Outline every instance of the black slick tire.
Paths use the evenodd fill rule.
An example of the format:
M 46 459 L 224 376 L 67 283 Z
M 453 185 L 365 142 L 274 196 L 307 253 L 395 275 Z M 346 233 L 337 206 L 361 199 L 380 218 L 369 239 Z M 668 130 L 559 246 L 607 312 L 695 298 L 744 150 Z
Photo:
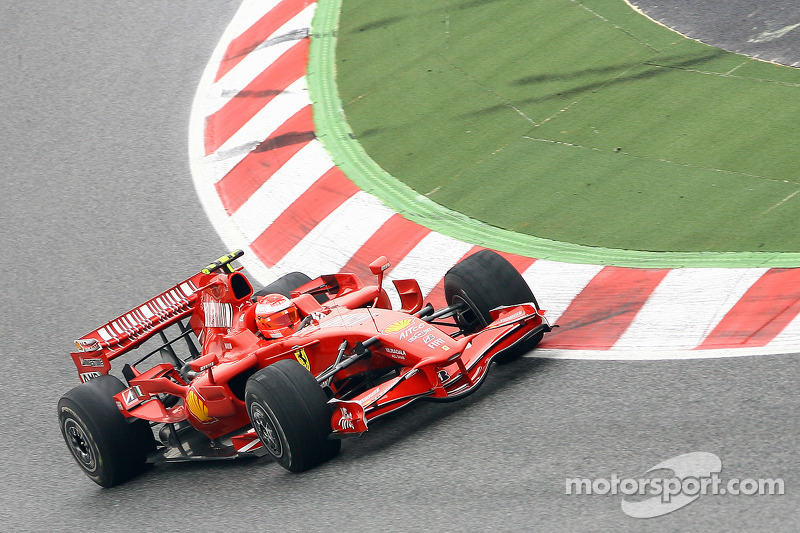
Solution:
M 287 359 L 277 362 L 259 371 L 248 379 L 245 391 L 245 399 L 252 424 L 268 452 L 278 464 L 292 472 L 302 472 L 320 464 L 335 456 L 340 450 L 341 440 L 327 439 L 331 432 L 331 411 L 327 403 L 328 398 L 313 376 L 295 360 Z
M 538 303 L 530 288 L 521 275 L 505 258 L 490 250 L 481 250 L 453 266 L 446 274 L 444 280 L 445 299 L 448 305 L 462 304 L 462 311 L 455 317 L 461 329 L 467 333 L 472 333 L 484 328 L 491 322 L 490 311 L 498 307 L 532 302 L 538 310 Z M 538 335 L 517 348 L 504 352 L 496 357 L 495 361 L 501 363 L 512 360 L 534 347 L 543 337 Z
M 257 297 L 272 294 L 281 294 L 289 298 L 291 291 L 298 288 L 311 280 L 311 278 L 302 272 L 291 272 L 281 277 L 255 292 L 252 297 L 254 302 Z
M 110 487 L 123 483 L 145 470 L 147 454 L 155 449 L 155 439 L 147 421 L 137 420 L 130 422 L 120 413 L 112 396 L 127 388 L 114 376 L 104 375 L 77 386 L 64 395 L 57 404 L 62 435 L 73 457 L 87 476 L 100 486 Z

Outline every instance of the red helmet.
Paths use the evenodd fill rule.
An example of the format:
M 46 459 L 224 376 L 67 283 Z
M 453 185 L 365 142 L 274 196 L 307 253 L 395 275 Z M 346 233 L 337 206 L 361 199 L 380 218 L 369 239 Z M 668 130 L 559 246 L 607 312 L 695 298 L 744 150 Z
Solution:
M 260 332 L 268 339 L 278 339 L 292 334 L 296 325 L 300 320 L 299 314 L 295 305 L 286 297 L 280 294 L 269 294 L 269 295 L 258 297 L 256 304 L 255 319 L 256 324 Z

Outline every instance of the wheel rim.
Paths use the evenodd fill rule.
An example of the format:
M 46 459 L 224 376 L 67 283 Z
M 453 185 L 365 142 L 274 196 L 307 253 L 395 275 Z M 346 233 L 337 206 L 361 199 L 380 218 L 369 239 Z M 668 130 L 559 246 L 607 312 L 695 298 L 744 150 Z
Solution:
M 88 435 L 82 426 L 72 419 L 67 419 L 64 423 L 64 431 L 67 438 L 67 443 L 73 456 L 76 458 L 81 467 L 87 471 L 92 472 L 96 469 L 97 461 L 92 442 Z
M 250 409 L 251 419 L 253 426 L 261 441 L 270 454 L 277 458 L 281 456 L 283 452 L 283 447 L 275 423 L 272 418 L 262 406 L 257 403 L 252 403 Z
M 484 325 L 479 315 L 468 301 L 459 294 L 454 294 L 452 297 L 452 305 L 458 305 L 462 308 L 458 312 L 457 310 L 456 319 L 462 330 L 469 333 L 477 330 L 484 326 Z

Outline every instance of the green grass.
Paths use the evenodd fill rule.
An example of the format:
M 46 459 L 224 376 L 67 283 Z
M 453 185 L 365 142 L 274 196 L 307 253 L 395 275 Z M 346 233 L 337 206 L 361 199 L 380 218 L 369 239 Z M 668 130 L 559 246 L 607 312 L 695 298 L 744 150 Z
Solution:
M 490 0 L 377 2 L 343 0 L 336 56 L 338 88 L 348 123 L 364 149 L 383 169 L 435 202 L 493 226 L 557 241 L 613 249 L 665 251 L 800 251 L 800 233 L 794 231 L 800 211 L 800 175 L 800 71 L 752 60 L 686 39 L 633 12 L 622 0 Z

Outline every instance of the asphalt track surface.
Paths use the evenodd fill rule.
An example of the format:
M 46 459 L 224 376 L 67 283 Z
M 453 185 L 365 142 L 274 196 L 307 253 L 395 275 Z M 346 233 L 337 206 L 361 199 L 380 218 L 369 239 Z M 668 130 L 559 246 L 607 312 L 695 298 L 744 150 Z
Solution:
M 340 457 L 304 475 L 291 475 L 267 460 L 160 467 L 117 489 L 103 490 L 91 483 L 72 462 L 59 434 L 55 411 L 56 400 L 77 382 L 67 351 L 72 339 L 160 291 L 226 250 L 203 214 L 193 189 L 186 157 L 186 128 L 195 87 L 209 56 L 239 2 L 37 2 L 2 6 L 0 30 L 7 40 L 0 57 L 3 72 L 0 124 L 4 146 L 4 190 L 0 200 L 4 228 L 0 238 L 6 266 L 0 296 L 2 307 L 0 402 L 4 409 L 0 435 L 0 531 L 102 530 L 106 531 L 291 530 L 575 530 L 796 530 L 800 465 L 795 452 L 799 431 L 797 355 L 663 362 L 546 361 L 529 358 L 493 370 L 484 387 L 470 398 L 453 404 L 420 404 L 374 425 L 369 435 L 345 443 Z M 715 452 L 723 461 L 723 478 L 784 478 L 787 492 L 782 496 L 705 496 L 683 509 L 651 520 L 635 520 L 620 511 L 620 496 L 565 496 L 565 477 L 636 477 L 664 459 L 695 451 Z M 714 27 L 718 15 L 702 10 L 697 27 Z M 779 5 L 758 5 L 761 17 Z

